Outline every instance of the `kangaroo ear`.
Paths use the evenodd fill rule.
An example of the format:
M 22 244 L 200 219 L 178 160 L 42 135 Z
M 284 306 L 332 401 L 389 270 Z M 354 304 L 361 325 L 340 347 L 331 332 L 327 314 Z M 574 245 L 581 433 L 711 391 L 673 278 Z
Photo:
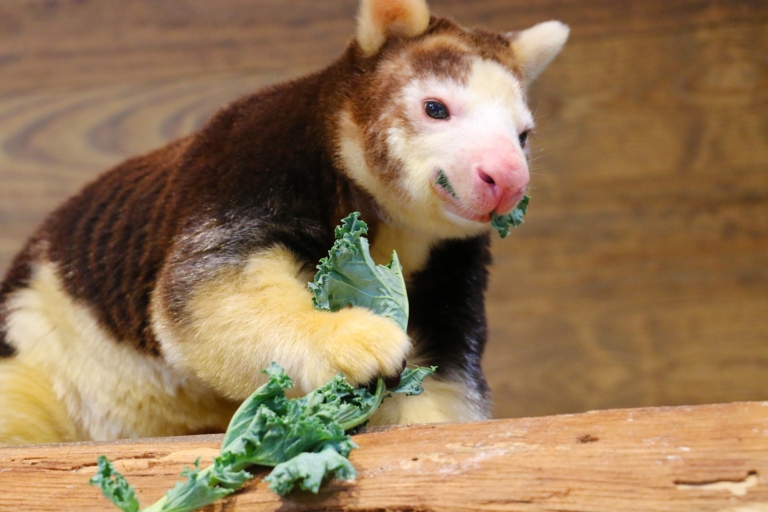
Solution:
M 358 43 L 366 55 L 373 55 L 381 48 L 389 36 L 404 37 L 414 37 L 420 35 L 427 29 L 430 19 L 429 10 L 425 0 L 362 0 L 359 13 L 356 38 Z
M 527 82 L 534 81 L 544 69 L 562 49 L 568 37 L 570 29 L 564 24 L 558 21 L 548 21 L 536 25 L 523 31 L 510 34 L 511 46 L 520 64 Z

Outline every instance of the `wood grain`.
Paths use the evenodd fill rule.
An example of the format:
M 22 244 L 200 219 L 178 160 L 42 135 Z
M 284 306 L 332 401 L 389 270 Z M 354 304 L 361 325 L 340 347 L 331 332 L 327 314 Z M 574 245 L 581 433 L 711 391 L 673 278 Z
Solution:
M 266 473 L 262 470 L 245 490 L 206 510 L 249 511 L 473 511 L 681 511 L 765 511 L 768 507 L 768 403 L 737 403 L 725 405 L 600 411 L 584 414 L 460 424 L 408 426 L 354 436 L 360 447 L 349 457 L 359 472 L 355 482 L 332 481 L 316 496 L 302 492 L 280 499 L 260 480 Z M 95 473 L 95 458 L 105 453 L 136 488 L 139 499 L 146 506 L 155 501 L 179 479 L 180 470 L 202 455 L 201 466 L 208 465 L 220 446 L 220 435 L 105 443 L 91 443 L 0 449 L 0 509 L 37 511 L 69 509 L 83 511 L 108 509 L 98 490 L 87 485 L 87 479 Z
M 304 66 L 319 67 L 340 51 L 353 32 L 358 0 L 336 0 L 319 3 L 312 0 L 293 0 L 289 3 L 278 0 L 229 0 L 213 3 L 202 0 L 177 0 L 159 3 L 149 0 L 102 2 L 95 0 L 4 0 L 0 5 L 0 70 L 4 78 L 2 89 L 23 92 L 41 87 L 80 86 L 182 76 L 191 73 L 227 72 L 233 69 L 253 71 L 296 69 Z M 500 31 L 518 30 L 543 20 L 561 19 L 569 23 L 579 36 L 588 38 L 665 31 L 677 31 L 729 23 L 768 22 L 768 12 L 762 0 L 656 0 L 620 2 L 600 0 L 586 4 L 578 0 L 551 0 L 546 2 L 489 0 L 435 0 L 429 3 L 435 13 L 454 17 L 471 26 L 481 26 Z
M 768 31 L 764 25 L 702 29 L 600 40 L 574 41 L 534 92 L 538 105 L 542 158 L 534 163 L 535 193 L 527 224 L 515 233 L 514 248 L 497 242 L 495 282 L 490 294 L 492 345 L 485 363 L 495 391 L 505 398 L 496 401 L 498 416 L 575 412 L 596 408 L 764 399 L 768 345 L 768 223 L 768 67 L 755 48 L 768 48 Z M 515 320 L 492 321 L 509 317 L 508 311 L 515 311 Z
M 453 16 L 466 25 L 502 30 L 517 29 L 555 17 L 572 25 L 572 40 L 532 90 L 538 126 L 533 145 L 533 200 L 526 224 L 508 239 L 495 242 L 493 280 L 488 296 L 491 339 L 485 366 L 494 393 L 497 417 L 541 415 L 610 407 L 628 407 L 768 399 L 768 222 L 768 3 L 762 0 L 685 0 L 577 1 L 434 0 L 430 3 L 435 13 Z M 356 0 L 259 0 L 153 2 L 149 0 L 6 0 L 0 3 L 0 273 L 46 213 L 101 171 L 127 157 L 149 150 L 198 127 L 217 107 L 253 89 L 321 67 L 340 53 L 353 31 Z

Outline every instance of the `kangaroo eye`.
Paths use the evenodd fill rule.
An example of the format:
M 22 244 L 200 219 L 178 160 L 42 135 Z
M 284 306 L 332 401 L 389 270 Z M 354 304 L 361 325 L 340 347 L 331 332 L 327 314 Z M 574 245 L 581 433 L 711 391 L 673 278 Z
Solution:
M 438 101 L 433 100 L 429 100 L 424 103 L 424 109 L 426 114 L 430 117 L 434 119 L 449 119 L 449 113 L 447 107 L 443 104 Z
M 525 148 L 529 132 L 529 130 L 526 130 L 519 135 L 519 140 L 521 147 Z

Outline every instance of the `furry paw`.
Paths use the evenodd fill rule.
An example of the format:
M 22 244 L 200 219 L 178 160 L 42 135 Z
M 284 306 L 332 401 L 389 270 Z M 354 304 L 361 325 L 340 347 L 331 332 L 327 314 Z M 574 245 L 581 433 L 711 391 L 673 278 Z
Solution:
M 315 333 L 316 351 L 314 364 L 306 365 L 305 384 L 311 390 L 323 384 L 340 371 L 352 385 L 364 384 L 379 376 L 394 376 L 400 372 L 411 349 L 411 342 L 408 336 L 395 322 L 377 315 L 366 309 L 360 308 L 349 308 L 333 313 L 322 313 L 322 324 Z

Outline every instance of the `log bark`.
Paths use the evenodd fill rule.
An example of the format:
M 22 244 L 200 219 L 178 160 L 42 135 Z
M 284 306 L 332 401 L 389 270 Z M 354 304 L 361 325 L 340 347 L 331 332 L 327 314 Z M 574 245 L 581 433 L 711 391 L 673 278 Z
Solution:
M 705 511 L 764 512 L 768 510 L 768 401 L 701 406 L 610 410 L 571 415 L 490 421 L 478 423 L 400 426 L 355 435 L 359 448 L 349 457 L 359 472 L 356 482 L 329 481 L 317 496 L 301 492 L 282 498 L 270 492 L 261 479 L 268 471 L 256 471 L 256 478 L 241 491 L 205 510 L 218 511 L 509 511 Z M 109 503 L 86 481 L 94 474 L 97 456 L 105 453 L 134 486 L 144 507 L 150 505 L 178 480 L 180 471 L 201 456 L 201 467 L 208 465 L 220 447 L 221 435 L 174 438 L 0 448 L 0 510 L 109 510 Z

